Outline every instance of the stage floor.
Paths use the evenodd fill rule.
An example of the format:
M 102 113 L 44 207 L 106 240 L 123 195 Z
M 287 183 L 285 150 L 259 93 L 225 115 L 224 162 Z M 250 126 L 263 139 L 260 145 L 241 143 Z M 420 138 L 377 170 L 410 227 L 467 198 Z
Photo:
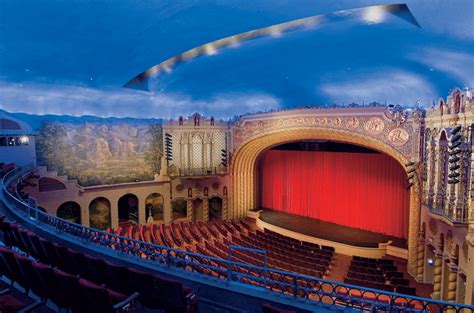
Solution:
M 378 248 L 378 243 L 386 243 L 391 240 L 393 246 L 405 249 L 407 249 L 407 240 L 400 238 L 349 227 L 319 220 L 296 215 L 265 209 L 260 214 L 260 219 L 265 222 L 282 228 L 309 236 L 353 246 L 369 248 Z

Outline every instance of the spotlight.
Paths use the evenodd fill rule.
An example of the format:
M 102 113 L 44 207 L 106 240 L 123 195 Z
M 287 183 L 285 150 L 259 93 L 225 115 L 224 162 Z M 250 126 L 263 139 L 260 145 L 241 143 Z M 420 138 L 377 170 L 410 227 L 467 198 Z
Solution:
M 452 150 L 460 146 L 462 144 L 460 143 L 462 142 L 458 141 L 454 143 L 450 146 L 448 146 L 449 150 Z
M 449 167 L 448 184 L 456 184 L 460 182 L 458 178 L 461 174 L 457 171 L 462 167 L 457 163 L 462 159 L 458 155 L 462 152 L 459 147 L 462 143 L 462 132 L 461 134 L 462 126 L 457 124 L 451 131 L 450 141 L 450 145 L 448 145 L 449 152 L 448 153 L 449 157 L 450 157 L 448 161 L 450 165 Z
M 457 149 L 457 150 L 452 151 L 447 154 L 450 156 L 454 156 L 462 152 L 460 151 L 462 150 Z
M 451 163 L 455 163 L 459 161 L 461 159 L 459 157 L 455 157 L 448 160 L 450 161 L 447 162 Z
M 456 165 L 449 167 L 450 172 L 451 171 L 455 171 L 459 169 L 460 167 L 460 166 L 456 164 Z
M 224 166 L 227 167 L 228 162 L 227 151 L 226 149 L 221 149 L 221 161 Z
M 168 162 L 172 160 L 172 135 L 168 133 L 165 133 L 165 153 L 166 159 Z
M 462 128 L 462 126 L 460 125 L 458 125 L 454 127 L 451 132 L 452 135 L 456 135 Z

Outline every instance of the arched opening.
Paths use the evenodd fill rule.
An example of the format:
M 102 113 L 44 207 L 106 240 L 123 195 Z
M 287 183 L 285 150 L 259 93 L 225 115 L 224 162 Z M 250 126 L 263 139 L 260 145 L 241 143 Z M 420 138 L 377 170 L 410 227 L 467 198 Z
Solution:
M 331 227 L 335 224 L 347 227 L 406 239 L 408 234 L 408 217 L 409 195 L 405 170 L 395 159 L 383 153 L 356 145 L 332 141 L 311 140 L 287 143 L 273 147 L 260 155 L 257 164 L 259 206 L 262 208 L 312 219 L 321 227 Z M 340 227 L 341 231 L 347 229 Z
M 193 216 L 195 221 L 202 220 L 204 219 L 203 204 L 203 200 L 199 198 L 195 198 L 192 203 L 193 209 Z
M 172 211 L 172 220 L 180 219 L 182 218 L 186 218 L 187 216 L 187 202 L 185 199 L 179 198 L 181 199 L 174 199 L 171 201 Z
M 110 201 L 103 197 L 99 197 L 93 200 L 92 200 L 89 206 L 89 219 L 90 227 L 98 229 L 103 230 L 111 226 L 110 220 L 111 220 L 111 209 Z
M 145 205 L 146 215 L 147 221 L 151 216 L 153 219 L 153 221 L 162 221 L 164 217 L 163 218 L 164 203 L 164 199 L 162 195 L 158 193 L 153 193 L 149 195 L 148 195 L 146 199 L 145 200 Z
M 443 130 L 440 135 L 439 140 L 438 146 L 439 146 L 438 152 L 437 177 L 436 182 L 437 180 L 437 188 L 435 188 L 437 191 L 436 196 L 435 209 L 446 214 L 445 210 L 446 206 L 446 190 L 447 182 L 448 160 L 447 154 L 448 142 L 446 132 Z
M 258 195 L 258 177 L 256 172 L 258 155 L 274 146 L 287 142 L 306 140 L 319 140 L 336 141 L 363 146 L 386 154 L 392 157 L 402 166 L 408 163 L 410 157 L 408 153 L 388 143 L 383 137 L 355 131 L 349 129 L 359 125 L 348 122 L 355 120 L 359 122 L 356 118 L 349 120 L 346 124 L 346 129 L 342 128 L 338 129 L 330 127 L 312 126 L 316 119 L 302 117 L 301 121 L 296 119 L 282 119 L 282 126 L 286 122 L 292 125 L 283 129 L 279 124 L 274 128 L 253 133 L 254 135 L 247 138 L 243 129 L 234 130 L 235 148 L 230 170 L 233 188 L 227 215 L 231 218 L 241 218 L 246 216 L 248 211 L 258 207 L 259 202 Z M 417 240 L 420 224 L 420 218 L 421 204 L 418 173 L 415 173 L 414 184 L 410 189 L 409 224 L 407 246 L 408 244 L 408 271 L 414 275 L 416 271 Z
M 81 208 L 79 204 L 73 201 L 69 201 L 60 205 L 57 211 L 56 215 L 59 217 L 72 222 L 80 224 L 81 222 Z
M 124 222 L 131 221 L 137 223 L 138 221 L 138 210 L 139 202 L 138 197 L 133 194 L 127 194 L 118 199 L 118 208 L 119 222 Z
M 222 202 L 223 204 L 222 198 L 218 197 L 213 197 L 209 199 L 209 219 L 222 219 Z

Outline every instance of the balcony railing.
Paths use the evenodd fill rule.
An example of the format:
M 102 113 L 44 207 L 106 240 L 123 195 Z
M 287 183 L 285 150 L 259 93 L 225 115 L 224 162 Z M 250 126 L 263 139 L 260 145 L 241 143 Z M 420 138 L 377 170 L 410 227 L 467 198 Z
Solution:
M 462 212 L 450 211 L 443 209 L 431 207 L 430 206 L 429 210 L 431 213 L 442 217 L 454 224 L 468 224 L 468 218 L 466 212 Z
M 60 236 L 62 240 L 67 240 L 84 246 L 89 249 L 98 249 L 107 254 L 162 270 L 164 266 L 168 272 L 187 274 L 194 272 L 202 283 L 211 280 L 223 281 L 227 287 L 234 285 L 242 289 L 248 289 L 250 294 L 254 294 L 258 290 L 267 292 L 265 297 L 275 301 L 289 301 L 295 305 L 303 304 L 326 309 L 342 309 L 346 307 L 374 312 L 379 311 L 397 312 L 404 311 L 465 312 L 474 312 L 474 306 L 446 302 L 366 288 L 278 270 L 265 266 L 257 266 L 232 260 L 232 253 L 229 249 L 229 259 L 222 259 L 157 245 L 105 232 L 67 221 L 45 213 L 16 198 L 6 187 L 16 184 L 21 177 L 32 170 L 32 166 L 18 168 L 8 173 L 1 181 L 1 193 L 0 198 L 10 212 L 25 223 L 32 224 L 55 236 Z M 232 249 L 247 249 L 249 248 L 232 246 Z
M 199 176 L 213 176 L 224 175 L 226 171 L 222 171 L 217 168 L 218 167 L 215 167 L 211 168 L 199 168 L 181 169 L 183 168 L 178 169 L 178 172 L 180 177 Z

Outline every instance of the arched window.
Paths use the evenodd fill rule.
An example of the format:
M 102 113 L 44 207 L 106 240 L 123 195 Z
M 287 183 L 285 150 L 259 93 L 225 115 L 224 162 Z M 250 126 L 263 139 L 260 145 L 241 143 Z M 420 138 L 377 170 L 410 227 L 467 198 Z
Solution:
M 102 230 L 110 227 L 110 201 L 103 197 L 99 197 L 93 200 L 92 200 L 89 206 L 89 217 L 90 227 Z
M 162 195 L 158 193 L 153 193 L 149 195 L 148 195 L 146 199 L 145 200 L 145 211 L 146 216 L 147 220 L 151 215 L 153 219 L 155 221 L 163 220 L 164 199 Z
M 139 204 L 138 197 L 133 194 L 127 194 L 123 196 L 118 200 L 118 209 L 119 221 L 131 221 L 138 222 L 138 208 Z
M 80 224 L 81 222 L 81 209 L 79 204 L 73 201 L 69 201 L 60 205 L 57 211 L 56 215 L 61 218 L 65 219 L 72 222 Z
M 202 170 L 204 166 L 203 161 L 203 138 L 198 134 L 197 134 L 193 137 L 192 142 L 193 149 L 192 151 L 193 155 L 192 166 L 193 170 L 197 171 L 199 174 L 199 170 L 203 171 Z

